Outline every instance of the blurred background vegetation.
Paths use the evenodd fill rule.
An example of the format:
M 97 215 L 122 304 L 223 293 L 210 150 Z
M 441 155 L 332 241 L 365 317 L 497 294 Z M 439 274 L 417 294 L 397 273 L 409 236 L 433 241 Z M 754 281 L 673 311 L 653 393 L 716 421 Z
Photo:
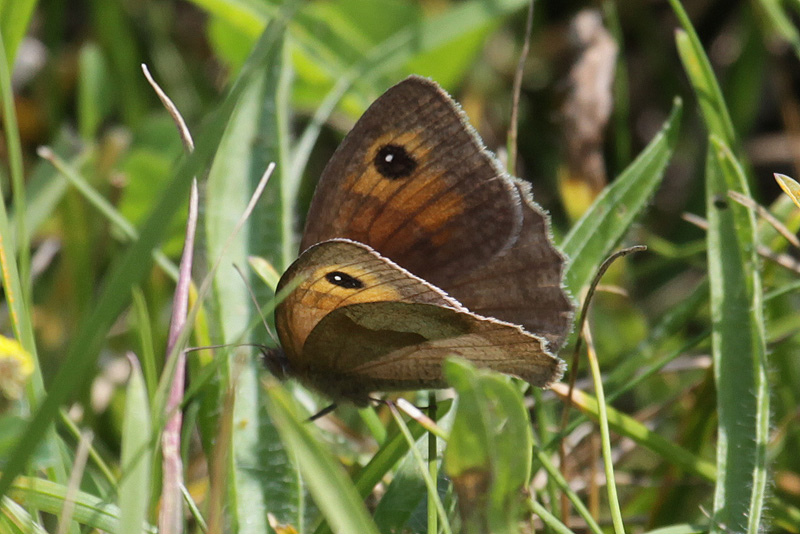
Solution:
M 265 0 L 1 0 L 0 27 L 10 80 L 0 154 L 0 182 L 12 223 L 3 241 L 19 266 L 20 298 L 34 334 L 37 371 L 23 399 L 6 406 L 0 450 L 4 470 L 46 391 L 54 404 L 33 426 L 55 422 L 58 438 L 48 432 L 51 448 L 36 453 L 26 472 L 66 486 L 81 431 L 93 431 L 93 454 L 81 489 L 103 501 L 117 502 L 111 481 L 122 472 L 120 452 L 124 423 L 132 417 L 125 405 L 129 350 L 141 358 L 149 404 L 158 413 L 157 381 L 163 370 L 176 264 L 183 242 L 189 176 L 201 179 L 201 223 L 196 282 L 211 268 L 267 163 L 279 165 L 247 229 L 228 256 L 242 266 L 251 255 L 267 258 L 265 282 L 254 276 L 255 293 L 268 303 L 274 276 L 291 263 L 316 179 L 342 137 L 376 96 L 409 74 L 429 75 L 455 96 L 488 147 L 505 157 L 515 73 L 525 37 L 526 0 L 337 0 L 289 3 Z M 699 461 L 714 463 L 718 422 L 711 338 L 714 310 L 709 308 L 706 231 L 683 214 L 707 217 L 708 123 L 676 46 L 676 1 L 539 2 L 535 4 L 530 46 L 522 76 L 516 173 L 532 182 L 535 199 L 550 212 L 559 243 L 600 192 L 632 163 L 668 120 L 676 96 L 684 102 L 679 131 L 661 182 L 621 244 L 646 244 L 650 251 L 617 263 L 606 278 L 590 319 L 600 364 L 617 390 L 637 375 L 637 367 L 674 353 L 668 365 L 610 403 Z M 733 130 L 727 138 L 756 202 L 769 207 L 792 232 L 800 226 L 798 211 L 777 187 L 772 173 L 800 176 L 800 41 L 797 0 L 687 0 L 682 3 L 718 78 Z M 266 530 L 267 512 L 296 528 L 309 530 L 318 517 L 265 409 L 257 353 L 244 363 L 220 351 L 190 357 L 183 448 L 189 492 L 205 512 L 213 499 L 208 470 L 227 416 L 233 421 L 224 524 L 232 531 Z M 796 248 L 759 225 L 759 242 L 772 256 L 759 265 L 760 281 L 769 297 L 764 306 L 771 406 L 766 531 L 798 531 L 800 496 L 800 434 L 797 392 L 800 384 Z M 712 530 L 729 528 L 709 521 L 715 485 L 663 451 L 657 452 L 619 429 L 612 436 L 623 517 L 632 531 L 698 523 Z M 255 322 L 246 289 L 226 260 L 195 326 L 193 345 L 270 339 Z M 326 444 L 353 474 L 382 449 L 380 426 L 393 426 L 385 407 L 367 414 L 346 407 L 321 423 Z M 418 516 L 426 501 L 421 480 L 392 465 L 385 466 L 383 484 L 400 480 L 396 490 L 377 489 L 368 501 L 383 531 L 426 531 Z M 606 527 L 610 522 L 598 467 L 597 429 L 576 414 L 568 440 L 570 484 Z M 199 142 L 194 156 L 187 158 L 174 124 L 141 73 L 142 62 L 175 103 Z M 551 395 L 538 393 L 536 438 L 544 443 L 555 434 L 562 404 Z M 36 524 L 52 530 L 60 513 L 17 487 L 15 496 L 31 513 L 50 512 Z M 155 524 L 159 491 L 157 460 L 146 518 Z M 312 412 L 326 403 L 289 383 L 294 395 Z M 60 168 L 36 155 L 38 146 L 50 146 L 60 158 Z M 394 518 L 391 504 L 375 505 L 384 490 L 405 512 Z M 542 475 L 533 478 L 535 495 L 554 490 Z M 146 259 L 154 246 L 165 254 L 152 266 Z M 8 317 L 1 331 L 10 337 L 18 329 Z M 237 399 L 226 404 L 230 383 L 237 383 Z M 5 502 L 3 526 L 15 524 Z M 585 376 L 583 364 L 578 387 L 592 390 Z M 557 499 L 545 500 L 551 512 L 561 511 Z M 114 474 L 103 480 L 100 458 Z M 585 531 L 581 518 L 566 526 Z M 129 244 L 140 232 L 139 250 Z

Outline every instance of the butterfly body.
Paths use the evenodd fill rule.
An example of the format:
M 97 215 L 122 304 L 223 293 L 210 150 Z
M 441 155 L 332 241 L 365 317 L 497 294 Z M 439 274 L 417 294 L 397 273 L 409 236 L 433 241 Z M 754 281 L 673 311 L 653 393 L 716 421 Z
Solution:
M 365 404 L 369 392 L 444 387 L 441 363 L 448 355 L 460 355 L 480 365 L 518 376 L 538 386 L 545 386 L 563 374 L 563 363 L 554 355 L 569 330 L 573 304 L 562 288 L 563 257 L 550 242 L 548 218 L 532 200 L 528 185 L 505 174 L 493 156 L 486 151 L 454 102 L 434 82 L 413 76 L 388 90 L 367 110 L 337 150 L 322 175 L 311 204 L 298 258 L 280 279 L 279 291 L 291 283 L 296 286 L 276 308 L 276 328 L 286 355 L 286 372 L 333 398 Z

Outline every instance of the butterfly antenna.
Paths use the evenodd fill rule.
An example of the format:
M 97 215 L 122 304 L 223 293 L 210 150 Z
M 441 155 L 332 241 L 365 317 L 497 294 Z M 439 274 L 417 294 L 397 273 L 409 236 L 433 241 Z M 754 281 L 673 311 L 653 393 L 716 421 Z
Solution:
M 261 319 L 263 325 L 270 338 L 279 346 L 279 342 L 267 323 L 262 310 L 253 291 L 251 286 L 242 271 L 237 264 L 233 264 L 233 266 L 241 278 Z

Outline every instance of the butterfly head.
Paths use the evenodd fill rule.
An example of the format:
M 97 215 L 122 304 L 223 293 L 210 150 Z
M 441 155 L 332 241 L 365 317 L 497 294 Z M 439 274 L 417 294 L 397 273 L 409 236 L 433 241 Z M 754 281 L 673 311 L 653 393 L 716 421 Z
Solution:
M 271 374 L 280 380 L 284 380 L 291 374 L 291 370 L 285 351 L 279 347 L 273 347 L 259 346 L 258 348 L 262 355 L 262 359 L 265 366 L 269 370 Z

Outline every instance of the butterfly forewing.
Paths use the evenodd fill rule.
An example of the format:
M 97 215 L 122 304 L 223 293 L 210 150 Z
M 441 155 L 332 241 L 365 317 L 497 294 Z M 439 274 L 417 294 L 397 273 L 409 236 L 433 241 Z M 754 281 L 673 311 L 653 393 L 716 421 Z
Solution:
M 552 244 L 547 217 L 531 199 L 528 183 L 516 181 L 520 196 L 525 205 L 523 212 L 523 225 L 518 241 L 510 248 L 497 255 L 490 261 L 474 270 L 454 277 L 443 283 L 441 288 L 474 313 L 498 319 L 523 326 L 527 331 L 536 333 L 546 338 L 554 353 L 561 346 L 572 325 L 573 303 L 564 290 L 562 284 L 565 258 Z
M 301 251 L 318 242 L 339 237 L 364 243 L 419 276 L 436 285 L 452 277 L 480 266 L 511 245 L 517 238 L 522 222 L 521 204 L 513 184 L 484 149 L 455 104 L 434 82 L 418 77 L 412 77 L 390 89 L 374 102 L 346 137 L 324 170 L 312 201 L 301 246 Z

